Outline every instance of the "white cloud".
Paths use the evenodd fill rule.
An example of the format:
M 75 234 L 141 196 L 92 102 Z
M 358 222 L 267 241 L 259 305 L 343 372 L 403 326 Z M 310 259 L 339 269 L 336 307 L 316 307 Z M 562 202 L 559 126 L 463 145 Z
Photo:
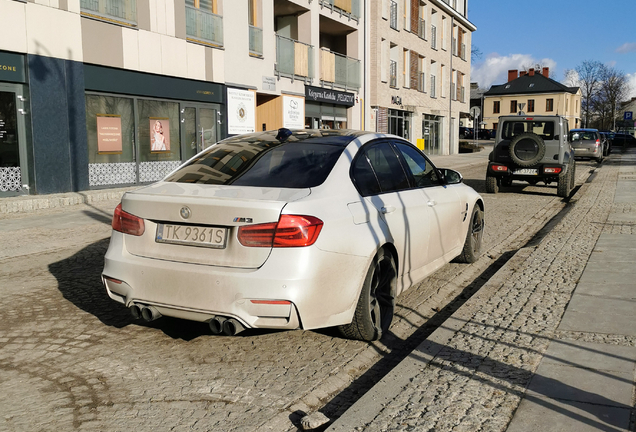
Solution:
M 533 67 L 538 63 L 545 67 L 549 67 L 551 71 L 555 69 L 556 65 L 555 61 L 551 59 L 537 59 L 530 55 L 524 54 L 513 54 L 506 56 L 502 56 L 496 53 L 489 54 L 484 62 L 473 63 L 471 73 L 471 81 L 479 84 L 480 88 L 489 89 L 492 84 L 502 84 L 507 82 L 508 70 L 522 70 L 529 67 Z
M 616 52 L 621 53 L 625 53 L 636 52 L 636 43 L 626 43 L 616 49 Z

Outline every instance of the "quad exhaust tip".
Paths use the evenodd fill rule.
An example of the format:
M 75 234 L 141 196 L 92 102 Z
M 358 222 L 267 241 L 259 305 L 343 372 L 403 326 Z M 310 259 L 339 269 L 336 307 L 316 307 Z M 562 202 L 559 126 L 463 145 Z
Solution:
M 222 333 L 227 336 L 234 336 L 245 330 L 245 328 L 240 322 L 233 318 L 228 318 L 220 316 L 215 316 L 209 321 L 209 325 L 210 329 L 213 334 L 217 335 Z
M 152 306 L 148 306 L 137 304 L 132 304 L 129 308 L 130 312 L 134 319 L 142 319 L 147 322 L 154 321 L 162 316 L 158 310 Z

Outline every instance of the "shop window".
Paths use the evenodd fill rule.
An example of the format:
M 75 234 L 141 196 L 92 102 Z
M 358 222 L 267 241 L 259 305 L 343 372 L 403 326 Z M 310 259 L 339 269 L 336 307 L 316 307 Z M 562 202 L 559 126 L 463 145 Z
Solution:
M 85 99 L 86 109 L 86 121 L 89 163 L 89 185 L 94 186 L 125 184 L 136 184 L 136 169 L 134 145 L 134 118 L 133 99 L 117 97 L 94 95 L 87 94 Z

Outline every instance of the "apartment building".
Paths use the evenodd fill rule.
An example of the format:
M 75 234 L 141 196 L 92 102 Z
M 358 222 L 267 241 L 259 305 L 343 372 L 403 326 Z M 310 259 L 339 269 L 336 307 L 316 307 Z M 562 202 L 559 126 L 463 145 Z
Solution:
M 477 28 L 467 19 L 467 0 L 372 0 L 368 18 L 370 30 L 370 51 L 368 55 L 371 63 L 369 82 L 369 100 L 371 108 L 371 123 L 376 131 L 395 134 L 408 139 L 426 152 L 432 154 L 452 154 L 458 152 L 458 135 L 460 119 L 469 115 L 469 99 L 471 35 Z
M 201 150 L 228 135 L 281 128 L 364 128 L 363 75 L 365 44 L 364 1 L 353 0 L 0 0 L 0 195 L 41 194 L 136 185 L 156 181 Z
M 530 115 L 559 115 L 567 118 L 570 129 L 581 127 L 581 91 L 579 87 L 569 87 L 549 78 L 549 67 L 543 67 L 541 71 L 531 68 L 527 71 L 508 70 L 508 83 L 498 85 L 494 85 L 484 94 L 483 111 L 483 120 L 487 129 L 497 129 L 499 116 L 523 113 Z

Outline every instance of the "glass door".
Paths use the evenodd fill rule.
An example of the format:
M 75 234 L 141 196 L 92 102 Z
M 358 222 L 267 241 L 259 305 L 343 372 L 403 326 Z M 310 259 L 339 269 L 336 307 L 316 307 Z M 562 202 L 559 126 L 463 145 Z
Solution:
M 211 105 L 205 105 L 182 104 L 182 117 L 181 121 L 183 126 L 182 131 L 183 135 L 182 144 L 182 159 L 187 160 L 199 152 L 219 141 L 222 137 L 219 113 L 219 106 Z
M 10 196 L 28 193 L 28 178 L 26 150 L 26 125 L 25 118 L 27 114 L 26 107 L 26 87 L 18 84 L 6 84 L 0 83 L 0 196 Z

